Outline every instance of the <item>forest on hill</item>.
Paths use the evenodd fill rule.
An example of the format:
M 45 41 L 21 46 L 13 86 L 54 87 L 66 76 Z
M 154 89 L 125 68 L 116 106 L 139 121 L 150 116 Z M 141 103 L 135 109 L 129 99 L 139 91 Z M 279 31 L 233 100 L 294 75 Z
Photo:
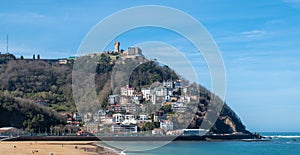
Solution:
M 4 61 L 0 65 L 0 127 L 7 126 L 12 126 L 34 132 L 41 130 L 49 132 L 51 126 L 60 125 L 65 125 L 65 119 L 62 113 L 68 113 L 77 111 L 73 100 L 72 89 L 72 78 L 73 62 L 68 63 L 63 65 L 56 62 L 41 60 L 17 59 L 15 60 Z M 167 66 L 163 66 L 154 61 L 149 61 L 138 66 L 134 71 L 130 79 L 130 85 L 138 89 L 150 85 L 154 82 L 162 82 L 166 80 L 174 79 L 178 78 L 175 72 Z M 98 99 L 102 107 L 106 107 L 108 103 L 108 95 L 113 93 L 110 86 L 112 72 L 115 64 L 108 54 L 102 54 L 92 59 L 97 59 L 97 64 L 95 70 L 95 80 Z M 213 133 L 226 133 L 239 132 L 248 133 L 248 132 L 238 116 L 230 108 L 226 103 L 221 113 L 211 131 Z M 198 128 L 202 122 L 207 111 L 207 107 L 211 102 L 213 94 L 202 86 L 199 86 L 199 91 L 203 96 L 199 101 L 196 114 L 188 128 Z M 88 60 L 89 56 L 83 56 L 82 59 L 87 58 Z M 218 100 L 219 104 L 223 104 L 223 101 Z

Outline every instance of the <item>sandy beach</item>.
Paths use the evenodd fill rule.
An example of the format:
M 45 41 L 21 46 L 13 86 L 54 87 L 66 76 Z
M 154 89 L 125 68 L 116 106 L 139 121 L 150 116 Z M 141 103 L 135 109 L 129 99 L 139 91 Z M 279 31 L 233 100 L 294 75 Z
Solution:
M 39 155 L 100 155 L 107 155 L 105 154 L 113 155 L 117 155 L 118 153 L 111 149 L 101 147 L 94 145 L 94 142 L 82 141 L 70 141 L 72 142 L 64 141 L 14 141 L 6 142 L 2 141 L 1 143 L 0 141 L 0 154 L 3 155 L 34 155 L 32 154 Z

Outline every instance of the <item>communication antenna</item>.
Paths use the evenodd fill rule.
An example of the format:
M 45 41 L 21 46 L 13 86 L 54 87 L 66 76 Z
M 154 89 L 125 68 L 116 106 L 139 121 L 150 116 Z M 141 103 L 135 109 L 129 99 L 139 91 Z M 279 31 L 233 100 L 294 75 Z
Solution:
M 8 33 L 6 38 L 7 40 L 6 52 L 8 53 Z

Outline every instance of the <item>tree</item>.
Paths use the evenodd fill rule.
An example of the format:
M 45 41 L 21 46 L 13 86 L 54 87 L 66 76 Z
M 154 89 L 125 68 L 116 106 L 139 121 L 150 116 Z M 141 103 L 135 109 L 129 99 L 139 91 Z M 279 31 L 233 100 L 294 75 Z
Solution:
M 146 131 L 153 130 L 155 126 L 154 125 L 152 122 L 147 122 L 147 124 L 146 122 L 142 128 L 143 131 Z
M 169 104 L 165 104 L 167 105 L 164 105 L 159 109 L 162 110 L 166 113 L 168 113 L 172 112 L 172 106 Z

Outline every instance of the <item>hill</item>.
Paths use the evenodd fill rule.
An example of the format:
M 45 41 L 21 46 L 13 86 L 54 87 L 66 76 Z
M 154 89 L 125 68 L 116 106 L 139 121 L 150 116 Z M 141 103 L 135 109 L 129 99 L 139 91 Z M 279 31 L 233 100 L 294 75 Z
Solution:
M 56 61 L 39 60 L 13 59 L 14 60 L 4 61 L 0 66 L 0 94 L 2 94 L 0 100 L 1 105 L 0 112 L 0 126 L 14 126 L 20 128 L 26 128 L 36 132 L 41 128 L 48 128 L 48 132 L 51 125 L 64 125 L 63 116 L 57 112 L 75 112 L 76 108 L 73 100 L 71 87 L 72 83 L 72 77 L 73 61 L 65 64 L 60 64 Z M 159 82 L 161 83 L 165 80 L 175 80 L 179 78 L 174 71 L 167 66 L 163 66 L 154 61 L 148 61 L 148 62 L 138 66 L 134 71 L 130 79 L 130 85 L 140 90 L 143 87 L 149 86 L 154 82 Z M 115 55 L 105 53 L 92 57 L 97 60 L 95 79 L 97 95 L 103 109 L 108 106 L 108 95 L 114 91 L 110 88 L 111 76 L 115 63 L 111 56 Z M 230 108 L 226 103 L 211 131 L 213 133 L 229 133 L 238 132 L 249 133 L 237 115 Z M 202 86 L 199 86 L 199 101 L 197 104 L 196 114 L 188 128 L 199 128 L 200 124 L 204 121 L 208 106 L 216 96 Z M 223 104 L 223 100 L 217 99 L 215 104 Z M 87 59 L 92 58 L 89 56 L 84 56 L 79 59 Z M 7 117 L 11 119 L 2 119 Z

